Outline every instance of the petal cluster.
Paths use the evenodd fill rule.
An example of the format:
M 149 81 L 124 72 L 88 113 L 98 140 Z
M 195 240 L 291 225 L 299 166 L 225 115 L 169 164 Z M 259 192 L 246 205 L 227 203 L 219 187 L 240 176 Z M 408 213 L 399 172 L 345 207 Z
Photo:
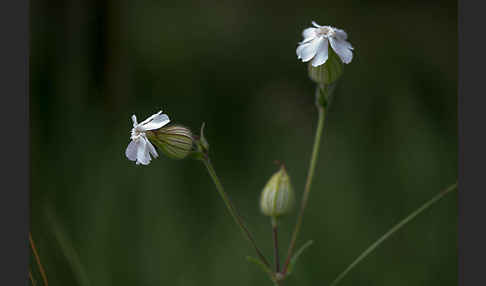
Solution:
M 310 27 L 305 29 L 302 34 L 304 39 L 298 46 L 296 51 L 298 58 L 305 62 L 311 61 L 312 66 L 316 67 L 324 64 L 328 60 L 329 54 L 328 47 L 329 49 L 329 44 L 334 51 L 339 57 L 343 63 L 347 64 L 350 63 L 353 57 L 353 48 L 347 40 L 347 35 L 345 31 L 331 26 L 321 26 L 313 21 L 312 23 L 314 27 Z
M 141 164 L 144 165 L 148 165 L 151 160 L 151 156 L 157 159 L 158 154 L 155 148 L 148 139 L 146 135 L 146 131 L 154 130 L 158 129 L 164 126 L 170 122 L 169 118 L 166 114 L 162 114 L 162 110 L 151 116 L 139 124 L 135 115 L 132 115 L 133 127 L 131 131 L 131 141 L 128 146 L 125 153 L 126 157 L 131 161 L 135 161 L 137 165 Z

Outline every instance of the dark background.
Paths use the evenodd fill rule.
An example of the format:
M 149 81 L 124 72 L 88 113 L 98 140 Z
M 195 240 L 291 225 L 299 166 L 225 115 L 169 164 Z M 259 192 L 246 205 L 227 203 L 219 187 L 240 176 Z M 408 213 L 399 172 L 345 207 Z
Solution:
M 316 242 L 301 258 L 287 285 L 329 284 L 357 255 L 396 222 L 457 179 L 457 2 L 389 1 L 342 1 L 337 2 L 223 1 L 31 1 L 30 111 L 31 129 L 31 230 L 51 285 L 271 285 L 264 273 L 244 259 L 246 255 L 255 255 L 226 210 L 202 164 L 191 160 L 176 161 L 161 157 L 147 166 L 137 166 L 125 158 L 133 112 L 142 120 L 161 108 L 175 121 L 198 131 L 201 123 L 207 122 L 206 135 L 211 145 L 211 157 L 225 187 L 269 258 L 272 250 L 269 219 L 261 215 L 257 203 L 262 187 L 277 168 L 272 162 L 279 159 L 286 164 L 299 200 L 303 190 L 316 124 L 316 113 L 313 103 L 314 85 L 306 75 L 306 65 L 298 61 L 294 52 L 302 30 L 310 25 L 311 20 L 345 29 L 355 49 L 354 60 L 346 67 L 328 115 L 315 179 L 298 246 L 310 238 Z M 344 279 L 341 285 L 457 285 L 457 193 L 452 193 L 386 242 Z M 284 257 L 297 211 L 281 222 L 281 253 Z M 30 266 L 38 285 L 43 285 L 35 263 Z

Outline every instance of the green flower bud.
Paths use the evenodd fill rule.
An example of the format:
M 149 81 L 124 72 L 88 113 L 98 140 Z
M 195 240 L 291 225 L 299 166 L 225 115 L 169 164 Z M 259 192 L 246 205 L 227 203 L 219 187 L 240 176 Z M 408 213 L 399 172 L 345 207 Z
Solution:
M 261 195 L 260 202 L 261 211 L 268 216 L 277 217 L 283 215 L 287 213 L 292 209 L 294 201 L 294 195 L 290 180 L 283 165 L 280 170 L 273 175 L 267 183 L 264 188 Z
M 328 85 L 334 82 L 342 76 L 343 70 L 343 62 L 333 50 L 329 48 L 328 55 L 328 60 L 322 65 L 315 67 L 312 66 L 311 62 L 309 62 L 308 67 L 309 76 L 314 82 Z
M 194 149 L 193 146 L 193 136 L 191 132 L 188 128 L 178 125 L 172 125 L 170 126 L 166 126 L 156 130 L 147 131 L 147 135 L 148 139 L 156 145 L 164 154 L 173 159 L 182 159 L 189 155 Z

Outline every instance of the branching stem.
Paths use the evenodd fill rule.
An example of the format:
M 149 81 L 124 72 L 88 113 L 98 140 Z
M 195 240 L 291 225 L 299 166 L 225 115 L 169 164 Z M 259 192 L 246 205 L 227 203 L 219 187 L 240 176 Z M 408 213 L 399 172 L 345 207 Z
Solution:
M 270 265 L 265 257 L 261 251 L 258 247 L 253 237 L 248 229 L 245 225 L 241 217 L 231 201 L 229 197 L 225 191 L 210 161 L 209 157 L 205 156 L 202 160 L 208 171 L 216 187 L 228 210 L 236 223 L 250 242 L 254 248 L 257 254 L 260 259 L 266 266 L 270 268 Z

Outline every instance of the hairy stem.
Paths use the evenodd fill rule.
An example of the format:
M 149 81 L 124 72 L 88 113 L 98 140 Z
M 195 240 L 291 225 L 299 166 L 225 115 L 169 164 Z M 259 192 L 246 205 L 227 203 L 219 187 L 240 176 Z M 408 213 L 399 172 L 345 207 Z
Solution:
M 411 213 L 394 226 L 372 244 L 364 251 L 340 274 L 333 281 L 329 286 L 336 286 L 356 265 L 365 258 L 371 253 L 388 238 L 413 219 L 442 198 L 448 193 L 456 189 L 457 187 L 457 182 L 444 190 L 425 203 L 420 207 Z
M 301 205 L 295 228 L 293 232 L 286 259 L 283 271 L 283 274 L 287 273 L 288 268 L 296 242 L 302 223 L 304 212 L 307 204 L 310 191 L 318 157 L 321 139 L 322 133 L 324 128 L 325 116 L 325 111 L 323 107 L 318 106 L 319 115 L 318 116 L 318 124 L 316 132 L 310 164 L 303 196 L 301 201 Z
M 44 285 L 48 286 L 48 282 L 46 274 L 42 265 L 40 261 L 40 258 L 36 249 L 31 233 L 29 231 L 29 240 L 34 256 L 39 268 L 40 273 L 42 277 L 44 284 Z
M 209 159 L 206 155 L 202 161 L 206 167 L 216 187 L 228 210 L 238 226 L 239 226 L 243 233 L 251 243 L 260 259 L 266 266 L 270 268 L 270 265 L 267 260 L 263 254 L 257 246 L 255 241 L 253 237 L 248 229 L 245 225 L 241 217 L 236 209 L 232 203 L 229 197 L 225 191 Z

